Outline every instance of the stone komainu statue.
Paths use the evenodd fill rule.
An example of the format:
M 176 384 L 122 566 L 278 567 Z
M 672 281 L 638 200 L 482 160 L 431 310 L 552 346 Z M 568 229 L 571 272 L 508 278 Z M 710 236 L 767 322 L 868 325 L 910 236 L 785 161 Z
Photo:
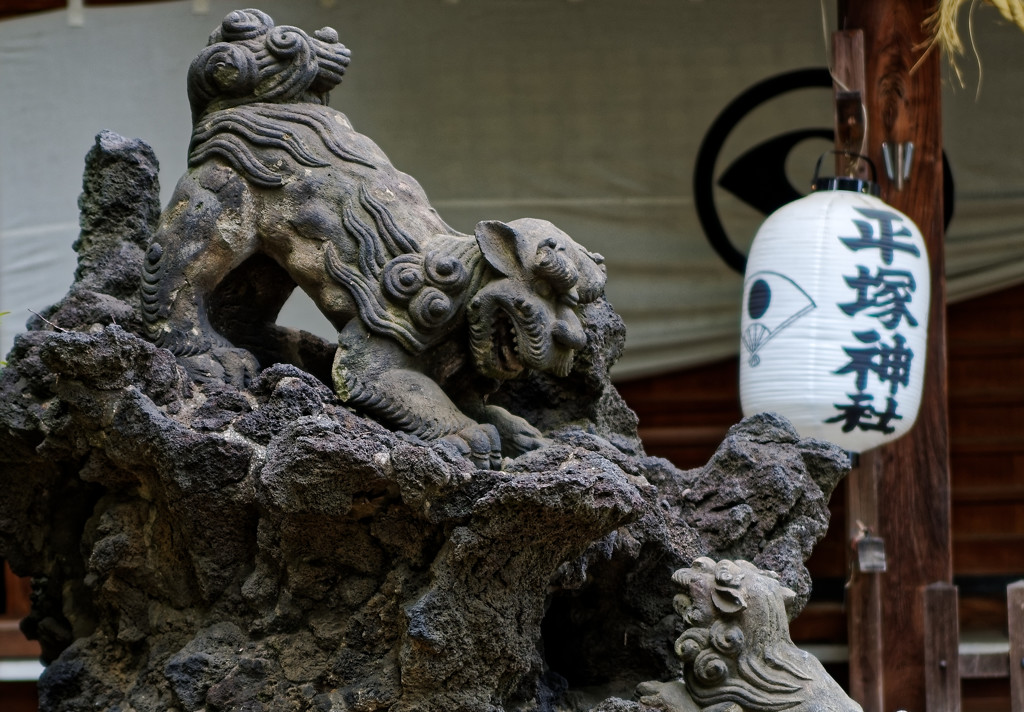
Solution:
M 252 342 L 273 331 L 277 313 L 297 284 L 340 332 L 331 375 L 339 397 L 397 429 L 428 440 L 448 438 L 480 466 L 499 467 L 502 455 L 514 455 L 543 445 L 544 435 L 523 419 L 485 401 L 498 384 L 530 368 L 565 377 L 577 351 L 587 343 L 579 307 L 602 296 L 606 277 L 601 256 L 589 252 L 548 222 L 532 219 L 479 222 L 474 236 L 459 234 L 439 217 L 415 179 L 396 170 L 373 141 L 354 131 L 344 115 L 326 106 L 329 91 L 341 81 L 351 55 L 331 27 L 308 34 L 292 26 L 276 26 L 266 13 L 251 9 L 230 13 L 189 68 L 188 87 L 194 126 L 189 151 L 189 170 L 179 182 L 147 253 L 143 278 L 143 311 L 149 337 L 178 356 L 194 378 L 245 384 L 259 366 L 250 351 L 236 347 L 244 334 Z
M 849 698 L 812 655 L 796 647 L 790 638 L 787 611 L 797 595 L 781 583 L 776 572 L 762 570 L 747 561 L 716 561 L 700 556 L 691 566 L 674 572 L 673 579 L 683 590 L 672 601 L 686 628 L 674 645 L 683 666 L 683 679 L 668 683 L 644 683 L 639 689 L 643 701 L 669 712 L 859 712 L 861 707 Z

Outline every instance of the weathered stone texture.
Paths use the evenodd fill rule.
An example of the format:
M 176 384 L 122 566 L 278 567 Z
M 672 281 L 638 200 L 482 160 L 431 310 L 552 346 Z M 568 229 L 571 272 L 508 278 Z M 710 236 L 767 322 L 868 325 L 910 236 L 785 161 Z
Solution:
M 805 602 L 810 586 L 803 562 L 828 525 L 827 497 L 847 466 L 844 453 L 820 442 L 801 441 L 782 419 L 758 416 L 735 427 L 707 467 L 684 472 L 642 452 L 633 415 L 611 387 L 606 371 L 621 350 L 625 330 L 605 301 L 584 310 L 590 342 L 567 379 L 534 376 L 511 383 L 503 404 L 543 429 L 554 444 L 511 460 L 502 471 L 477 470 L 446 441 L 429 444 L 396 434 L 346 407 L 322 381 L 291 364 L 270 365 L 246 390 L 220 382 L 194 384 L 169 352 L 143 340 L 137 286 L 143 248 L 156 216 L 156 163 L 146 145 L 104 133 L 87 159 L 79 271 L 68 295 L 19 337 L 0 378 L 0 552 L 19 574 L 34 578 L 33 611 L 22 627 L 41 641 L 48 666 L 40 684 L 42 710 L 217 710 L 594 710 L 621 712 L 645 709 L 629 699 L 637 682 L 668 677 L 677 666 L 671 647 L 680 627 L 672 612 L 671 572 L 700 556 L 744 558 L 777 571 Z

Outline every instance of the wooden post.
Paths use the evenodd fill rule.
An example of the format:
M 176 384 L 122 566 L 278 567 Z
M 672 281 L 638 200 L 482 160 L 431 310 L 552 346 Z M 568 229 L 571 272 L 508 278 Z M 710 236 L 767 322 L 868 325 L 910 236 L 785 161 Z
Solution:
M 933 583 L 924 589 L 924 610 L 926 710 L 941 710 L 945 712 L 960 712 L 961 706 L 959 652 L 958 599 L 956 586 L 946 583 Z
M 848 624 L 850 696 L 860 703 L 865 712 L 883 712 L 883 678 L 881 599 L 883 572 L 861 572 L 854 544 L 862 534 L 861 527 L 876 530 L 878 518 L 877 467 L 879 460 L 872 451 L 862 455 L 858 464 L 850 473 L 847 483 L 847 541 L 852 543 L 847 553 L 851 575 L 846 594 Z
M 863 30 L 865 50 L 866 153 L 878 167 L 883 200 L 907 214 L 919 226 L 928 247 L 932 286 L 924 391 L 916 426 L 902 439 L 878 449 L 877 533 L 885 540 L 889 568 L 881 577 L 881 667 L 886 673 L 882 685 L 885 710 L 924 710 L 925 704 L 923 587 L 935 582 L 951 582 L 950 499 L 943 228 L 941 124 L 939 52 L 922 57 L 921 46 L 927 39 L 921 22 L 933 11 L 934 0 L 839 0 L 840 30 Z M 914 143 L 913 162 L 909 179 L 901 191 L 885 176 L 882 143 Z
M 1024 710 L 1024 579 L 1009 585 L 1007 589 L 1008 609 L 1008 624 L 1010 644 L 1009 648 L 1009 671 L 1011 687 L 1011 710 L 1018 712 Z
M 851 545 L 847 551 L 848 564 L 851 575 L 846 594 L 850 659 L 850 694 L 868 712 L 883 712 L 883 685 L 881 615 L 881 573 L 861 570 L 854 544 L 868 531 L 877 531 L 878 513 L 878 459 L 873 452 L 867 452 L 855 463 L 847 480 L 847 540 Z M 863 172 L 864 167 L 838 152 L 860 153 L 867 150 L 866 117 L 864 110 L 865 92 L 865 60 L 863 32 L 859 30 L 838 31 L 832 35 L 832 69 L 834 81 L 836 169 L 837 175 L 851 175 L 859 165 Z

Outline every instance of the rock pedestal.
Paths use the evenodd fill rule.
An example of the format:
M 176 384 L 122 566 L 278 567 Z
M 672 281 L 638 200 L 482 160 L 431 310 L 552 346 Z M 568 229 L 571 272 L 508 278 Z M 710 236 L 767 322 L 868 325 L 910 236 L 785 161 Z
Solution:
M 797 612 L 810 592 L 804 561 L 828 525 L 827 498 L 847 468 L 846 454 L 825 443 L 801 440 L 784 420 L 760 415 L 735 426 L 707 467 L 686 472 L 642 453 L 634 418 L 607 379 L 625 337 L 621 322 L 603 299 L 584 311 L 589 341 L 568 379 L 533 376 L 511 383 L 502 404 L 540 427 L 554 443 L 511 460 L 502 471 L 478 470 L 451 445 L 398 435 L 346 407 L 320 378 L 290 364 L 267 364 L 248 387 L 192 382 L 171 353 L 144 340 L 138 293 L 143 250 L 157 217 L 156 161 L 146 144 L 103 132 L 87 158 L 78 272 L 66 299 L 29 323 L 0 374 L 0 553 L 20 575 L 33 576 L 33 610 L 22 628 L 42 644 L 47 667 L 39 686 L 43 711 L 290 710 L 642 710 L 632 693 L 639 682 L 670 677 L 678 665 L 671 648 L 681 625 L 673 614 L 671 573 L 698 557 L 744 559 L 775 572 L 798 594 Z

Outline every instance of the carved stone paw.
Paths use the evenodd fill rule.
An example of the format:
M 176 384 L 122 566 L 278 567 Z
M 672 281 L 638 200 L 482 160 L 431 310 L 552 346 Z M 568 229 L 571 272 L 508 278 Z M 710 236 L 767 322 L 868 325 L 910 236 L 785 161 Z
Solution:
M 687 692 L 685 684 L 679 679 L 666 682 L 651 681 L 640 683 L 636 689 L 636 695 L 641 703 L 646 706 L 664 712 L 706 712 L 713 708 L 706 708 L 702 711 Z M 740 707 L 730 702 L 725 709 L 718 710 L 719 705 L 714 706 L 715 712 L 742 712 Z
M 502 465 L 501 442 L 497 429 L 491 424 L 479 424 L 475 423 L 464 428 L 456 434 L 447 436 L 442 439 L 455 445 L 464 456 L 480 469 L 500 470 Z
M 192 379 L 198 382 L 223 382 L 239 387 L 246 387 L 255 377 L 259 371 L 259 365 L 254 356 L 246 350 L 232 347 L 216 347 L 207 352 L 178 358 Z
M 505 454 L 514 457 L 524 453 L 550 445 L 552 441 L 544 437 L 540 431 L 523 418 L 515 415 L 498 406 L 489 405 L 485 409 L 485 419 L 496 427 L 500 435 L 502 444 Z

